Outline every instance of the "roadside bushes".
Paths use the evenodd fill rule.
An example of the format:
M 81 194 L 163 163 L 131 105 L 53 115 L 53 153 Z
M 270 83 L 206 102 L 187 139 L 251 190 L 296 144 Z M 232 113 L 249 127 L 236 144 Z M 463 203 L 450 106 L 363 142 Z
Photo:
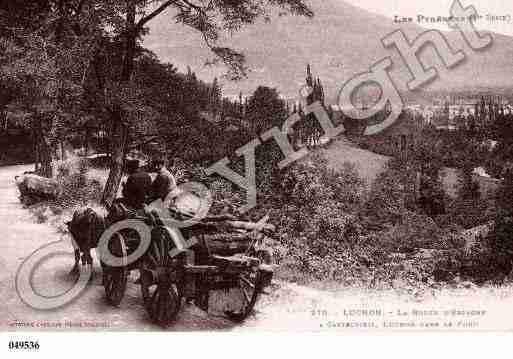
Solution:
M 513 271 L 513 167 L 506 168 L 503 184 L 497 194 L 497 204 L 498 210 L 492 228 L 487 237 L 485 243 L 486 247 L 482 251 L 482 260 L 474 266 L 473 271 L 482 273 L 481 277 L 487 276 L 487 279 L 493 279 L 501 281 Z
M 425 215 L 409 211 L 403 213 L 401 221 L 392 226 L 384 230 L 370 233 L 365 239 L 367 245 L 372 245 L 387 253 L 413 253 L 421 249 L 452 249 L 457 244 L 450 240 L 451 236 L 447 232 L 440 229 L 434 221 L 429 217 Z
M 499 211 L 492 230 L 487 237 L 487 243 L 489 247 L 490 259 L 486 264 L 486 268 L 490 268 L 494 270 L 495 274 L 495 278 L 499 278 L 504 279 L 513 269 L 513 213 L 504 211 Z
M 484 224 L 494 220 L 495 214 L 495 204 L 493 200 L 484 199 L 466 199 L 459 198 L 448 201 L 448 202 L 446 215 L 436 217 L 437 223 L 442 227 L 452 226 L 456 225 L 464 229 L 470 229 Z
M 482 250 L 474 246 L 473 252 L 468 250 L 465 239 L 461 237 L 462 226 L 457 217 L 447 219 L 451 213 L 445 215 L 446 224 L 439 226 L 440 219 L 436 216 L 431 217 L 420 208 L 416 202 L 414 166 L 401 159 L 392 159 L 387 168 L 376 180 L 368 194 L 363 191 L 363 183 L 354 169 L 349 164 L 340 172 L 332 171 L 320 155 L 315 154 L 286 170 L 281 176 L 280 186 L 275 189 L 273 198 L 267 199 L 274 204 L 273 218 L 278 230 L 277 257 L 282 278 L 304 282 L 332 280 L 344 285 L 353 285 L 369 287 L 420 287 L 439 282 L 455 283 L 459 278 L 480 282 L 481 272 L 476 272 L 477 265 L 483 265 Z M 465 213 L 482 208 L 478 206 L 473 208 L 469 207 Z M 460 201 L 461 207 L 469 203 Z M 489 246 L 479 242 L 478 246 Z M 450 207 L 455 211 L 459 207 Z
M 280 195 L 287 198 L 288 202 L 303 207 L 304 210 L 313 210 L 316 205 L 323 205 L 332 201 L 339 208 L 347 212 L 356 212 L 359 208 L 364 195 L 364 181 L 360 179 L 354 166 L 346 162 L 341 170 L 336 171 L 328 167 L 327 160 L 319 153 L 315 153 L 309 158 L 299 163 L 292 166 L 281 175 L 281 180 L 277 189 L 280 193 Z
M 415 209 L 415 172 L 409 169 L 407 163 L 400 159 L 390 159 L 386 168 L 376 179 L 372 185 L 367 199 L 362 207 L 360 214 L 364 219 L 367 227 L 373 230 L 380 230 L 384 229 L 388 226 L 401 222 L 407 213 Z
M 274 189 L 274 195 L 265 198 L 267 208 L 271 203 L 274 208 L 271 215 L 278 229 L 278 240 L 277 247 L 283 250 L 277 252 L 277 260 L 286 278 L 301 280 L 299 273 L 305 278 L 320 280 L 332 279 L 343 280 L 353 277 L 358 277 L 357 273 L 366 256 L 363 250 L 360 254 L 355 250 L 361 230 L 357 214 L 364 196 L 364 185 L 353 166 L 347 164 L 341 171 L 334 171 L 328 167 L 326 159 L 320 154 L 314 153 L 309 157 L 287 168 L 282 174 Z
M 57 180 L 61 185 L 62 189 L 62 193 L 57 199 L 54 204 L 66 208 L 82 205 L 86 205 L 91 202 L 96 203 L 100 201 L 102 192 L 102 187 L 99 181 L 95 179 L 89 179 L 87 173 L 89 169 L 87 161 L 82 159 L 76 159 L 63 162 L 57 167 Z

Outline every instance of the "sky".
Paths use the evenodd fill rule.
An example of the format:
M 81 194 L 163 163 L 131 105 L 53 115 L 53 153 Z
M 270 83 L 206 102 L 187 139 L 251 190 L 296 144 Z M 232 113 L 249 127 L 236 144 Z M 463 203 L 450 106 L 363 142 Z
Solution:
M 344 0 L 346 2 L 372 12 L 394 18 L 395 15 L 416 18 L 417 15 L 432 16 L 447 16 L 453 0 Z M 475 24 L 478 30 L 486 30 L 513 36 L 513 0 L 460 0 L 462 5 L 466 7 L 470 5 L 474 6 L 480 15 L 486 17 L 486 14 L 504 16 L 509 14 L 509 21 L 498 21 L 492 22 L 484 19 Z M 441 24 L 438 28 L 440 30 L 448 30 L 448 26 Z M 430 23 L 428 28 L 436 28 L 438 27 Z

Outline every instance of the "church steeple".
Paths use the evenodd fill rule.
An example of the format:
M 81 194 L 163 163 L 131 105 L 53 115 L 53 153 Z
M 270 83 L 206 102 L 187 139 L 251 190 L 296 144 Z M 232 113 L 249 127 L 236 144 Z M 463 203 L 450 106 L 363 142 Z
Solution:
M 311 67 L 310 64 L 307 64 L 307 73 L 306 82 L 308 86 L 313 87 L 313 79 L 311 71 Z
M 306 85 L 310 88 L 312 92 L 306 99 L 307 106 L 319 100 L 325 106 L 325 94 L 323 86 L 321 81 L 319 77 L 315 78 L 312 73 L 312 69 L 310 64 L 307 64 L 306 73 Z
M 310 64 L 307 64 L 307 71 L 306 84 L 312 91 L 306 99 L 306 104 L 308 105 L 312 104 L 315 100 L 316 83 L 315 83 L 312 75 L 311 68 Z

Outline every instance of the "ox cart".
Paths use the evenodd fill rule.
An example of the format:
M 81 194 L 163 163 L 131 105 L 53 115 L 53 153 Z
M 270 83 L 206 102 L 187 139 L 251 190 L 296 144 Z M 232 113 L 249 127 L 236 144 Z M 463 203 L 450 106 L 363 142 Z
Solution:
M 133 213 L 123 217 L 144 221 L 151 230 L 151 241 L 143 255 L 130 264 L 128 259 L 138 249 L 141 240 L 136 232 L 130 229 L 123 229 L 112 235 L 108 243 L 109 251 L 113 256 L 121 259 L 122 265 L 110 266 L 102 262 L 104 288 L 108 302 L 115 306 L 120 305 L 126 290 L 130 271 L 139 271 L 139 278 L 136 283 L 140 284 L 141 293 L 145 308 L 153 322 L 163 327 L 171 325 L 175 319 L 183 302 L 194 302 L 196 306 L 208 312 L 211 293 L 216 290 L 226 293 L 230 303 L 224 312 L 228 319 L 237 322 L 243 321 L 252 311 L 261 293 L 270 283 L 273 275 L 272 256 L 270 249 L 264 243 L 266 238 L 272 234 L 275 228 L 264 219 L 258 223 L 238 221 L 231 216 L 218 216 L 205 218 L 179 230 L 166 225 L 154 211 L 150 215 L 142 216 Z M 183 249 L 183 243 L 188 243 L 188 247 Z

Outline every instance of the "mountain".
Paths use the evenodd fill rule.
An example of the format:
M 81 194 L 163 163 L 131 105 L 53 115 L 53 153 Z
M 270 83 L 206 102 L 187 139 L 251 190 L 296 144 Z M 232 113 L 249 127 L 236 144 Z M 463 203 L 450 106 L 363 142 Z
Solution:
M 310 63 L 315 75 L 321 77 L 329 99 L 335 99 L 343 83 L 356 74 L 369 70 L 369 66 L 389 55 L 394 61 L 392 76 L 400 89 L 405 89 L 404 85 L 409 79 L 409 73 L 395 49 L 385 49 L 381 42 L 381 38 L 400 28 L 411 39 L 426 30 L 414 24 L 395 24 L 392 19 L 372 13 L 338 0 L 311 0 L 310 4 L 315 14 L 313 19 L 288 16 L 276 17 L 269 23 L 261 22 L 250 26 L 226 39 L 224 43 L 244 52 L 252 71 L 247 79 L 237 82 L 224 81 L 223 86 L 224 94 L 231 95 L 240 93 L 249 94 L 259 85 L 275 86 L 285 97 L 296 97 L 299 89 L 304 83 L 306 63 Z M 442 70 L 438 79 L 431 83 L 425 90 L 512 87 L 513 38 L 493 33 L 494 42 L 489 48 L 480 52 L 475 52 L 468 48 L 459 32 L 446 33 L 450 44 L 455 48 L 462 48 L 466 54 L 466 61 L 451 70 Z M 210 80 L 215 76 L 222 76 L 223 68 L 204 67 L 205 61 L 212 57 L 198 34 L 174 22 L 173 13 L 169 12 L 153 20 L 144 44 L 163 60 L 173 63 L 182 70 L 189 66 L 203 79 Z M 420 55 L 427 65 L 436 64 L 435 52 L 427 46 Z

